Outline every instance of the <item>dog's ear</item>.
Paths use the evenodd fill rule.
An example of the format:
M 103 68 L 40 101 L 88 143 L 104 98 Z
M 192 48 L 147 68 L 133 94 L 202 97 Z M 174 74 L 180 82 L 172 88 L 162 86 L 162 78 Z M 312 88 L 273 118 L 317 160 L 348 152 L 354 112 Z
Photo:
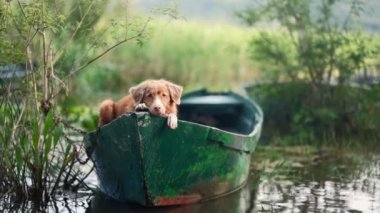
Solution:
M 132 96 L 135 102 L 135 103 L 139 104 L 137 103 L 142 103 L 142 102 L 144 95 L 145 91 L 145 87 L 144 87 L 140 85 L 132 87 L 129 90 L 129 92 Z
M 171 100 L 177 105 L 181 104 L 180 103 L 181 95 L 182 95 L 183 87 L 172 83 L 170 82 L 166 82 L 167 85 L 169 90 Z

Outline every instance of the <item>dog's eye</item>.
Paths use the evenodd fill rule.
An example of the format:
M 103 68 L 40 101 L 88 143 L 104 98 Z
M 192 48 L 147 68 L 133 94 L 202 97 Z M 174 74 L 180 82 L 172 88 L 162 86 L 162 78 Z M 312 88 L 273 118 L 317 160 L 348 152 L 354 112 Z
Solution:
M 162 96 L 164 97 L 168 96 L 167 95 L 163 93 Z

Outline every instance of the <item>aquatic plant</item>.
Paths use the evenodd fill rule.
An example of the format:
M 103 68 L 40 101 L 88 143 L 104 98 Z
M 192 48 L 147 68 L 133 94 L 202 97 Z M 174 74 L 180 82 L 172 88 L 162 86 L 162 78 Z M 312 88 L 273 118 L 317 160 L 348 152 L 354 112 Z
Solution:
M 87 0 L 75 1 L 56 1 L 35 0 L 31 1 L 5 1 L 0 4 L 0 115 L 0 197 L 9 199 L 8 203 L 16 205 L 29 200 L 34 201 L 34 205 L 37 210 L 43 208 L 62 188 L 77 190 L 79 186 L 83 185 L 83 178 L 88 177 L 78 165 L 84 163 L 82 146 L 78 140 L 73 140 L 73 132 L 79 140 L 83 132 L 72 126 L 66 119 L 64 107 L 58 107 L 69 91 L 69 86 L 72 78 L 77 74 L 118 46 L 130 41 L 136 41 L 143 42 L 146 37 L 146 31 L 150 18 L 136 15 L 129 15 L 119 21 L 109 19 L 99 24 L 98 22 L 108 5 L 106 0 L 92 1 Z M 120 9 L 127 7 L 117 2 L 113 6 Z M 112 33 L 112 37 L 106 35 Z

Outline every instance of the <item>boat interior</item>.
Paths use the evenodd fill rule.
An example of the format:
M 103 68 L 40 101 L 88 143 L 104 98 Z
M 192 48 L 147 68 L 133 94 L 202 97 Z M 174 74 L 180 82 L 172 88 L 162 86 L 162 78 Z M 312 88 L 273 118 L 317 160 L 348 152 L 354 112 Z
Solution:
M 222 130 L 234 133 L 247 135 L 251 133 L 254 129 L 259 120 L 259 111 L 252 103 L 236 95 L 216 94 L 212 94 L 208 95 L 204 95 L 189 97 L 183 99 L 179 108 L 179 119 L 208 126 L 215 127 Z

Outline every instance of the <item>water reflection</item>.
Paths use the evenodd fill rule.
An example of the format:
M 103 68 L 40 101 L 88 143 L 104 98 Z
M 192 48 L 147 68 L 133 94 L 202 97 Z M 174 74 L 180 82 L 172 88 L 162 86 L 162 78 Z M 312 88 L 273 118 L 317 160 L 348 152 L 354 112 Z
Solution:
M 107 212 L 168 212 L 172 213 L 203 212 L 226 212 L 230 213 L 241 212 L 370 212 L 380 212 L 380 153 L 374 154 L 343 153 L 329 152 L 322 154 L 305 153 L 301 154 L 287 153 L 276 153 L 274 157 L 266 151 L 257 150 L 252 159 L 251 172 L 246 186 L 233 194 L 203 203 L 175 207 L 145 208 L 135 204 L 122 203 L 108 198 L 99 193 L 94 194 L 89 190 L 80 191 L 76 193 L 63 193 L 61 197 L 47 207 L 46 212 L 102 213 Z M 0 200 L 0 212 L 33 212 L 31 204 L 27 203 L 17 207 L 2 196 Z M 96 178 L 92 176 L 87 184 L 96 184 Z
M 90 208 L 87 212 L 95 213 L 112 212 L 118 213 L 119 212 L 154 212 L 161 213 L 159 212 L 172 213 L 182 213 L 205 212 L 239 212 L 247 207 L 246 197 L 249 197 L 248 184 L 240 191 L 232 194 L 228 196 L 223 197 L 202 203 L 171 207 L 158 207 L 150 208 L 142 207 L 136 204 L 131 204 L 123 203 L 107 198 L 99 193 L 95 196 L 91 202 Z
M 380 155 L 353 155 L 335 156 L 334 154 L 317 161 L 304 162 L 282 163 L 280 167 L 273 162 L 265 166 L 265 169 L 260 170 L 254 166 L 247 185 L 241 190 L 228 196 L 202 203 L 177 207 L 153 208 L 145 208 L 132 204 L 121 203 L 107 198 L 98 193 L 92 200 L 86 212 L 186 212 L 289 212 L 380 212 Z M 271 164 L 276 169 L 270 168 Z
M 290 181 L 285 178 L 275 178 L 271 180 L 262 179 L 257 192 L 256 207 L 255 212 L 275 211 L 278 212 L 380 212 L 380 159 L 378 155 L 367 156 L 334 156 L 314 164 L 306 165 L 302 167 L 289 168 L 286 172 L 299 174 L 297 179 Z

